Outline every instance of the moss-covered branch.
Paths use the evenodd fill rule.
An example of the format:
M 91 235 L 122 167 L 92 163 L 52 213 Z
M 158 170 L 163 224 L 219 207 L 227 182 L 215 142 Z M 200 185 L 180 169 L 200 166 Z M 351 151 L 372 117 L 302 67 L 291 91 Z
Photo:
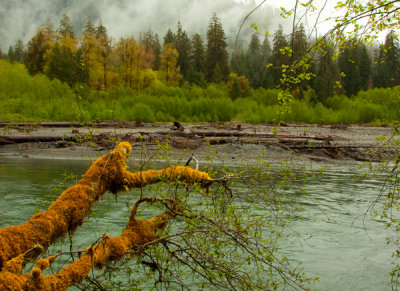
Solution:
M 94 267 L 102 268 L 108 261 L 121 259 L 127 252 L 139 249 L 139 247 L 152 242 L 158 239 L 158 234 L 163 230 L 167 223 L 169 218 L 174 217 L 174 211 L 168 210 L 148 220 L 139 220 L 135 218 L 136 211 L 140 203 L 145 202 L 152 202 L 153 198 L 145 198 L 136 202 L 133 208 L 127 225 L 122 234 L 118 237 L 110 237 L 104 233 L 102 241 L 95 246 L 87 248 L 84 255 L 69 265 L 62 269 L 59 273 L 46 276 L 42 275 L 42 271 L 49 267 L 55 260 L 54 256 L 44 259 L 40 259 L 30 274 L 21 274 L 22 265 L 24 256 L 23 254 L 7 262 L 0 274 L 0 290 L 65 290 L 73 284 L 81 283 L 89 274 L 93 266 Z
M 101 198 L 108 190 L 115 193 L 157 182 L 164 180 L 180 180 L 189 183 L 199 182 L 204 183 L 210 179 L 207 173 L 184 167 L 172 167 L 161 170 L 152 170 L 134 173 L 128 171 L 126 161 L 132 149 L 130 143 L 122 142 L 112 152 L 97 159 L 83 176 L 79 182 L 62 193 L 50 206 L 48 210 L 35 214 L 25 223 L 0 229 L 0 271 L 4 267 L 7 261 L 20 255 L 30 250 L 26 257 L 37 257 L 43 248 L 47 248 L 58 239 L 64 236 L 67 232 L 72 233 L 82 224 L 85 217 L 95 202 Z

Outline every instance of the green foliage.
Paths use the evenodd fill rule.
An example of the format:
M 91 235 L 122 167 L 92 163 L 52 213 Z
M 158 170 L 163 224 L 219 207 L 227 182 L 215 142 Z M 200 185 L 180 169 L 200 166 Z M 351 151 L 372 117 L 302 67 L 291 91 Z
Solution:
M 44 75 L 38 74 L 32 77 L 22 64 L 0 60 L 0 119 L 10 121 L 37 121 L 41 120 L 64 121 L 75 121 L 108 120 L 112 119 L 133 121 L 138 120 L 149 122 L 167 122 L 177 120 L 184 122 L 230 121 L 239 120 L 256 123 L 277 121 L 307 123 L 372 123 L 376 124 L 391 123 L 396 120 L 400 120 L 400 87 L 390 88 L 378 88 L 362 91 L 350 98 L 343 95 L 335 95 L 326 99 L 323 103 L 317 102 L 314 91 L 309 88 L 303 95 L 302 99 L 282 101 L 283 91 L 277 89 L 266 89 L 262 88 L 249 90 L 246 97 L 239 97 L 234 100 L 230 99 L 230 90 L 225 84 L 210 84 L 205 88 L 194 85 L 185 88 L 175 87 L 170 87 L 160 83 L 155 83 L 138 94 L 135 90 L 121 87 L 114 87 L 108 92 L 99 93 L 86 86 L 81 86 L 76 94 L 66 83 L 62 83 L 57 79 L 50 80 Z

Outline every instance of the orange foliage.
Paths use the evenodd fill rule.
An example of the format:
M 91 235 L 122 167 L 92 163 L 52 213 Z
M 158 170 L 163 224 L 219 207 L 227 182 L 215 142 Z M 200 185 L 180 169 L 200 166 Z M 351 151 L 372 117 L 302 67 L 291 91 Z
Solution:
M 62 193 L 58 199 L 51 204 L 48 210 L 35 214 L 25 223 L 20 225 L 7 227 L 0 230 L 0 289 L 21 290 L 22 285 L 27 290 L 64 290 L 73 283 L 81 282 L 88 274 L 92 266 L 101 267 L 110 260 L 119 259 L 129 250 L 152 241 L 157 238 L 156 233 L 164 228 L 168 220 L 167 216 L 172 214 L 168 211 L 160 214 L 148 220 L 139 220 L 135 219 L 136 210 L 141 200 L 136 203 L 127 226 L 121 236 L 114 238 L 104 235 L 102 242 L 96 248 L 89 248 L 81 258 L 63 269 L 60 273 L 42 277 L 42 270 L 46 269 L 55 259 L 54 257 L 38 260 L 37 266 L 32 270 L 32 274 L 20 274 L 24 257 L 35 257 L 40 254 L 42 247 L 46 248 L 68 232 L 72 234 L 82 223 L 85 216 L 93 206 L 94 202 L 98 200 L 108 191 L 115 193 L 157 182 L 164 180 L 180 180 L 190 184 L 197 182 L 204 183 L 211 178 L 207 174 L 187 167 L 172 167 L 160 170 L 151 170 L 134 173 L 128 172 L 126 161 L 132 149 L 130 143 L 122 142 L 112 152 L 97 159 L 83 176 L 79 182 Z

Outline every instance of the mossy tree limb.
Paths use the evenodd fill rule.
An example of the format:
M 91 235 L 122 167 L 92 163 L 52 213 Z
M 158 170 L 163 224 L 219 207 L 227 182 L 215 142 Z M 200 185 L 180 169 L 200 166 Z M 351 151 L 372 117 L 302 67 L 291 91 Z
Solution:
M 77 260 L 62 269 L 59 273 L 46 276 L 42 275 L 42 271 L 49 267 L 55 260 L 54 256 L 44 259 L 38 260 L 37 265 L 30 274 L 20 274 L 24 256 L 23 254 L 13 259 L 8 261 L 0 274 L 0 290 L 65 290 L 73 284 L 81 283 L 89 274 L 93 266 L 100 268 L 110 261 L 120 259 L 129 252 L 140 250 L 142 246 L 146 246 L 155 241 L 159 242 L 159 234 L 165 227 L 169 219 L 175 216 L 174 205 L 171 205 L 171 200 L 166 200 L 167 204 L 168 210 L 153 217 L 147 220 L 140 220 L 135 218 L 139 204 L 143 202 L 153 202 L 159 200 L 152 198 L 142 198 L 136 202 L 132 210 L 129 220 L 125 229 L 121 235 L 117 237 L 110 237 L 104 233 L 102 241 L 94 246 L 87 247 L 84 255 Z
M 184 167 L 172 167 L 161 170 L 152 170 L 134 173 L 128 171 L 126 161 L 132 149 L 130 143 L 122 142 L 112 152 L 97 159 L 83 176 L 77 184 L 64 191 L 50 206 L 48 210 L 35 214 L 26 222 L 20 225 L 6 227 L 0 230 L 0 270 L 2 270 L 7 261 L 20 255 L 30 250 L 25 256 L 30 257 L 36 257 L 45 249 L 68 232 L 72 234 L 83 222 L 83 220 L 92 207 L 95 201 L 99 200 L 108 190 L 115 193 L 129 190 L 136 187 L 142 187 L 148 184 L 155 183 L 165 180 L 174 180 L 178 179 L 187 183 L 205 182 L 210 179 L 207 173 Z

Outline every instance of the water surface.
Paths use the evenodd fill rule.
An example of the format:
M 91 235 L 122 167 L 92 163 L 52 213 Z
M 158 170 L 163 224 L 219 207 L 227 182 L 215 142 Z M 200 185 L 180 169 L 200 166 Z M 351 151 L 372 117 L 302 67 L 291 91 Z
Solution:
M 392 246 L 386 244 L 386 237 L 391 233 L 383 228 L 383 222 L 363 215 L 380 190 L 382 182 L 376 179 L 362 180 L 352 179 L 358 165 L 341 162 L 315 165 L 327 167 L 323 175 L 311 179 L 306 187 L 311 199 L 298 199 L 303 209 L 285 232 L 280 244 L 279 252 L 296 261 L 302 262 L 305 272 L 311 276 L 318 276 L 320 281 L 312 285 L 312 289 L 331 290 L 391 290 L 389 272 L 391 268 L 391 260 Z M 0 161 L 0 209 L 1 227 L 22 223 L 37 211 L 46 209 L 65 187 L 76 182 L 76 178 L 66 182 L 65 177 L 73 173 L 78 177 L 89 167 L 90 161 L 74 160 L 54 160 L 4 157 Z M 74 248 L 86 247 L 105 232 L 113 237 L 120 234 L 129 216 L 129 206 L 135 202 L 140 193 L 136 190 L 122 195 L 116 201 L 111 194 L 107 194 L 103 200 L 97 203 L 89 220 L 76 233 L 74 239 Z M 60 246 L 53 246 L 53 252 L 59 251 Z M 144 212 L 140 215 L 152 216 L 152 214 Z

